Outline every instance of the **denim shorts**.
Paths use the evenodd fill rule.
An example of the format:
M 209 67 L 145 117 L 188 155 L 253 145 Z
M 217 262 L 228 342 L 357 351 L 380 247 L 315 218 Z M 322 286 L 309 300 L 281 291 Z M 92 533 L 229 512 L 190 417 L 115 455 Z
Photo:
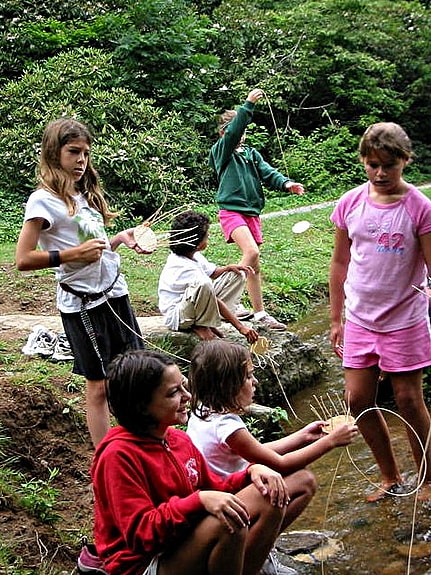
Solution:
M 377 365 L 382 371 L 393 372 L 413 371 L 431 365 L 431 338 L 429 320 L 425 320 L 409 328 L 383 333 L 372 331 L 346 320 L 344 330 L 343 367 L 358 369 L 368 368 Z

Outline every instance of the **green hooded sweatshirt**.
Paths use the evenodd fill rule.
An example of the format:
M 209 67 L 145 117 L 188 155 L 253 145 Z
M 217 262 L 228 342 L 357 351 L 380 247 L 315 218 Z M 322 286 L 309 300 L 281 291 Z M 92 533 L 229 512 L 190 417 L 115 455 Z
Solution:
M 281 191 L 285 189 L 285 183 L 292 181 L 283 175 L 265 161 L 262 156 L 256 149 L 243 145 L 241 152 L 236 149 L 247 126 L 251 122 L 254 108 L 254 103 L 247 101 L 237 109 L 237 114 L 227 126 L 223 135 L 211 148 L 209 159 L 209 165 L 215 171 L 219 183 L 216 198 L 219 208 L 259 217 L 265 202 L 262 184 L 271 189 Z

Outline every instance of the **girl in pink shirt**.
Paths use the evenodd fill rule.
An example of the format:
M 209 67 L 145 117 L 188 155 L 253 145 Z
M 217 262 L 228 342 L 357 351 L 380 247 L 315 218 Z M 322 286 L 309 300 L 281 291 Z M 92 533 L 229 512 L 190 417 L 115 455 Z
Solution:
M 382 370 L 390 376 L 396 403 L 400 414 L 415 431 L 418 437 L 408 428 L 409 441 L 423 484 L 420 497 L 426 499 L 431 497 L 431 462 L 429 445 L 430 416 L 424 401 L 422 385 L 422 368 L 431 365 L 431 342 L 428 312 L 428 299 L 412 286 L 425 290 L 427 273 L 431 265 L 431 202 L 417 188 L 403 180 L 403 171 L 413 157 L 411 141 L 400 126 L 391 122 L 381 122 L 368 127 L 360 142 L 359 151 L 368 179 L 366 183 L 344 194 L 339 201 L 331 217 L 336 227 L 335 245 L 330 267 L 330 304 L 331 322 L 330 337 L 333 349 L 344 361 L 346 398 L 356 418 L 365 410 L 375 407 L 379 375 Z M 387 494 L 396 492 L 402 480 L 392 448 L 387 425 L 380 411 L 372 409 L 358 419 L 358 426 L 373 453 L 381 472 L 381 487 L 367 498 L 375 502 Z

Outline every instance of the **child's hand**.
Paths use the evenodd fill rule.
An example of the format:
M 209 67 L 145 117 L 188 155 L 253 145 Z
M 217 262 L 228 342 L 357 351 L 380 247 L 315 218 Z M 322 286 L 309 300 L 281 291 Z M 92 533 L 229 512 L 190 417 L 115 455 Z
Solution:
M 334 349 L 334 352 L 342 361 L 343 357 L 343 346 L 341 345 L 336 345 Z
M 241 334 L 245 336 L 249 344 L 256 342 L 258 340 L 259 336 L 258 332 L 253 329 L 248 327 L 243 324 L 239 331 L 240 331 Z
M 322 420 L 318 420 L 311 423 L 303 427 L 301 431 L 301 438 L 304 444 L 308 444 L 312 443 L 324 435 L 322 431 L 322 427 L 326 422 Z
M 250 91 L 247 97 L 247 100 L 253 103 L 255 103 L 263 97 L 263 91 L 260 89 L 252 89 L 254 90 Z
M 103 250 L 106 249 L 106 241 L 101 238 L 93 238 L 86 241 L 81 244 L 76 248 L 79 254 L 77 259 L 88 263 L 92 263 L 97 261 L 101 258 Z
M 207 512 L 216 517 L 224 524 L 230 533 L 234 533 L 236 529 L 248 526 L 250 523 L 250 518 L 244 502 L 234 495 L 220 491 L 199 491 L 199 497 L 201 502 Z
M 238 264 L 230 264 L 226 266 L 225 267 L 226 271 L 230 271 L 235 273 L 238 274 L 244 273 L 246 277 L 255 274 L 254 268 L 252 266 L 248 265 L 246 266 Z
M 277 506 L 281 508 L 289 504 L 290 498 L 287 487 L 281 474 L 264 465 L 258 464 L 254 464 L 249 467 L 248 471 L 250 475 L 251 480 L 262 496 L 269 496 L 270 501 L 273 506 Z
M 129 228 L 118 233 L 111 241 L 111 246 L 114 251 L 121 243 L 130 249 L 134 250 L 139 254 L 149 254 L 153 251 L 146 251 L 139 247 L 135 239 L 134 234 L 134 228 Z
M 350 444 L 357 435 L 358 433 L 358 429 L 357 425 L 353 425 L 346 423 L 338 426 L 333 429 L 327 436 L 332 440 L 334 447 L 344 446 Z
M 343 326 L 341 322 L 332 322 L 330 330 L 330 340 L 332 348 L 335 354 L 341 359 L 343 359 Z
M 304 187 L 302 184 L 294 182 L 286 182 L 285 187 L 290 192 L 297 195 L 304 195 L 305 191 Z

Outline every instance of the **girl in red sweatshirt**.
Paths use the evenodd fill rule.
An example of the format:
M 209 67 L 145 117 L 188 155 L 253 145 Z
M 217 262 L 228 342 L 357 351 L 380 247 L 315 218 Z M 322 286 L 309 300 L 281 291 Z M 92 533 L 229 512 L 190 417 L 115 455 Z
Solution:
M 308 493 L 290 501 L 284 477 L 263 465 L 251 464 L 244 470 L 221 479 L 210 471 L 203 457 L 186 433 L 174 426 L 187 424 L 190 394 L 185 386 L 187 381 L 174 362 L 163 354 L 136 349 L 116 357 L 108 369 L 107 394 L 110 409 L 120 425 L 112 428 L 97 447 L 92 467 L 95 504 L 95 542 L 104 570 L 111 575 L 239 575 L 255 575 L 266 571 L 262 567 L 277 536 L 290 521 L 290 506 L 307 505 Z

